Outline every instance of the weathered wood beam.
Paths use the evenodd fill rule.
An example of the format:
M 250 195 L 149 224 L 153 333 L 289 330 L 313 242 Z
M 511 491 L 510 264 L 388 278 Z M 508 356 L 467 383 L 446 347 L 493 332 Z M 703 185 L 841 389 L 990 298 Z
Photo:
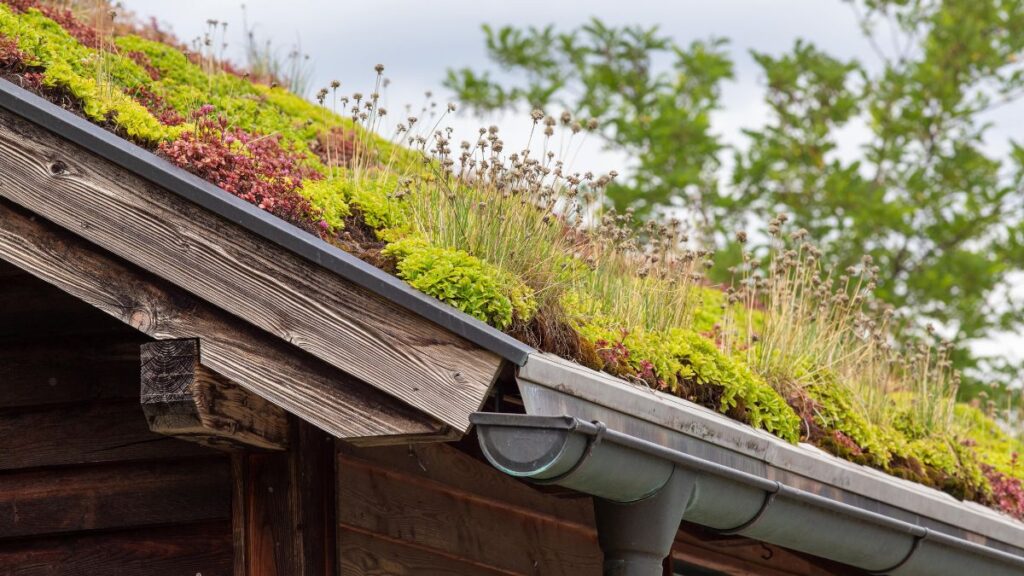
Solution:
M 468 415 L 479 409 L 500 369 L 501 358 L 461 337 L 261 237 L 127 171 L 7 111 L 0 111 L 0 195 L 289 343 L 463 432 L 469 427 Z
M 154 432 L 196 442 L 215 448 L 235 449 L 256 448 L 282 451 L 288 445 L 288 428 L 286 412 L 262 398 L 249 392 L 200 363 L 200 341 L 196 339 L 176 339 L 143 343 L 141 347 L 141 390 L 140 401 L 150 429 Z
M 153 433 L 149 430 L 136 398 L 115 401 L 62 404 L 37 407 L 30 410 L 0 410 L 0 473 L 27 468 L 58 467 L 132 461 L 150 461 L 221 455 L 214 451 L 194 443 L 180 441 Z
M 197 574 L 216 576 L 230 573 L 232 562 L 229 530 L 224 520 L 175 526 L 161 526 L 112 531 L 98 531 L 36 539 L 18 539 L 0 543 L 0 565 L 4 570 L 3 574 L 16 574 L 20 576 L 62 576 L 143 574 L 147 576 L 191 576 Z
M 154 339 L 203 338 L 200 362 L 256 394 L 340 438 L 376 443 L 438 440 L 449 437 L 451 429 L 358 380 L 162 280 L 131 265 L 64 230 L 0 199 L 0 259 L 9 262 Z

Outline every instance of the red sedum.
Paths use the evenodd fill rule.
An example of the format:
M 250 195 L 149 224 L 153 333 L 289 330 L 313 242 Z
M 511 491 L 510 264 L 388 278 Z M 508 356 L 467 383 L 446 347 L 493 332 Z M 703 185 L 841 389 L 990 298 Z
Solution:
M 184 132 L 177 140 L 159 145 L 159 151 L 173 163 L 239 197 L 314 234 L 322 235 L 323 227 L 314 224 L 322 219 L 306 198 L 299 193 L 303 179 L 318 179 L 322 177 L 319 173 L 303 165 L 300 156 L 282 147 L 277 136 L 255 136 L 235 127 L 230 127 L 225 117 L 213 115 L 213 106 L 205 105 L 194 114 L 196 129 Z

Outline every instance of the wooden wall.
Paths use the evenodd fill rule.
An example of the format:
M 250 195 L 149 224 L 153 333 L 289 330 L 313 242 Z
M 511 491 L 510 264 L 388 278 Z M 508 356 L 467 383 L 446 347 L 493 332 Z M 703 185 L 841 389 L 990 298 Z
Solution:
M 601 553 L 598 546 L 590 499 L 563 493 L 544 492 L 503 475 L 478 458 L 472 438 L 458 445 L 424 445 L 401 447 L 356 449 L 338 443 L 338 534 L 341 574 L 348 576 L 601 576 Z M 675 574 L 719 574 L 731 576 L 845 576 L 861 573 L 737 536 L 717 536 L 689 526 L 678 533 L 672 554 Z
M 231 515 L 231 462 L 226 456 L 198 445 L 152 434 L 148 428 L 139 404 L 139 335 L 45 284 L 0 263 L 0 576 L 135 576 L 231 576 L 233 561 Z

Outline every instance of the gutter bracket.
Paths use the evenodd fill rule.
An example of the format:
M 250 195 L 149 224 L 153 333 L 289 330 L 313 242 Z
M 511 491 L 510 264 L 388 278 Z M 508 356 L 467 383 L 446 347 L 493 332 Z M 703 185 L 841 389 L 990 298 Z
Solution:
M 535 479 L 531 480 L 533 483 L 541 485 L 550 485 L 557 484 L 570 476 L 577 471 L 587 463 L 595 449 L 600 445 L 607 431 L 607 425 L 600 421 L 595 421 L 590 422 L 596 427 L 596 430 L 590 439 L 589 437 L 584 453 L 570 469 L 555 477 L 547 479 Z
M 594 498 L 594 509 L 600 547 L 604 553 L 603 576 L 649 576 L 662 574 L 663 561 L 670 553 L 685 509 L 695 485 L 695 476 L 676 467 L 665 485 L 654 494 L 641 500 L 627 503 L 620 503 L 598 498 Z
M 868 574 L 875 575 L 886 575 L 896 571 L 908 563 L 917 551 L 922 541 L 927 537 L 930 532 L 929 528 L 923 528 L 923 533 L 915 537 L 911 546 L 905 557 L 896 564 L 888 569 L 877 571 L 867 571 Z
M 727 529 L 714 530 L 714 532 L 724 535 L 735 535 L 747 530 L 759 522 L 764 515 L 775 500 L 781 489 L 781 484 L 776 482 L 775 489 L 771 491 L 766 492 L 764 500 L 758 511 L 747 521 L 733 528 Z

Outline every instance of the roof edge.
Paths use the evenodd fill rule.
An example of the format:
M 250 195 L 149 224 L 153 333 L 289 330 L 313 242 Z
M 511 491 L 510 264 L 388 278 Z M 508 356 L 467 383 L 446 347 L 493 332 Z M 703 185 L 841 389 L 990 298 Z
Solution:
M 6 80 L 0 79 L 0 107 L 91 151 L 98 156 L 248 230 L 253 233 L 382 297 L 519 366 L 523 366 L 534 349 L 522 342 L 453 307 L 416 290 L 401 280 L 223 190 L 146 150 Z

